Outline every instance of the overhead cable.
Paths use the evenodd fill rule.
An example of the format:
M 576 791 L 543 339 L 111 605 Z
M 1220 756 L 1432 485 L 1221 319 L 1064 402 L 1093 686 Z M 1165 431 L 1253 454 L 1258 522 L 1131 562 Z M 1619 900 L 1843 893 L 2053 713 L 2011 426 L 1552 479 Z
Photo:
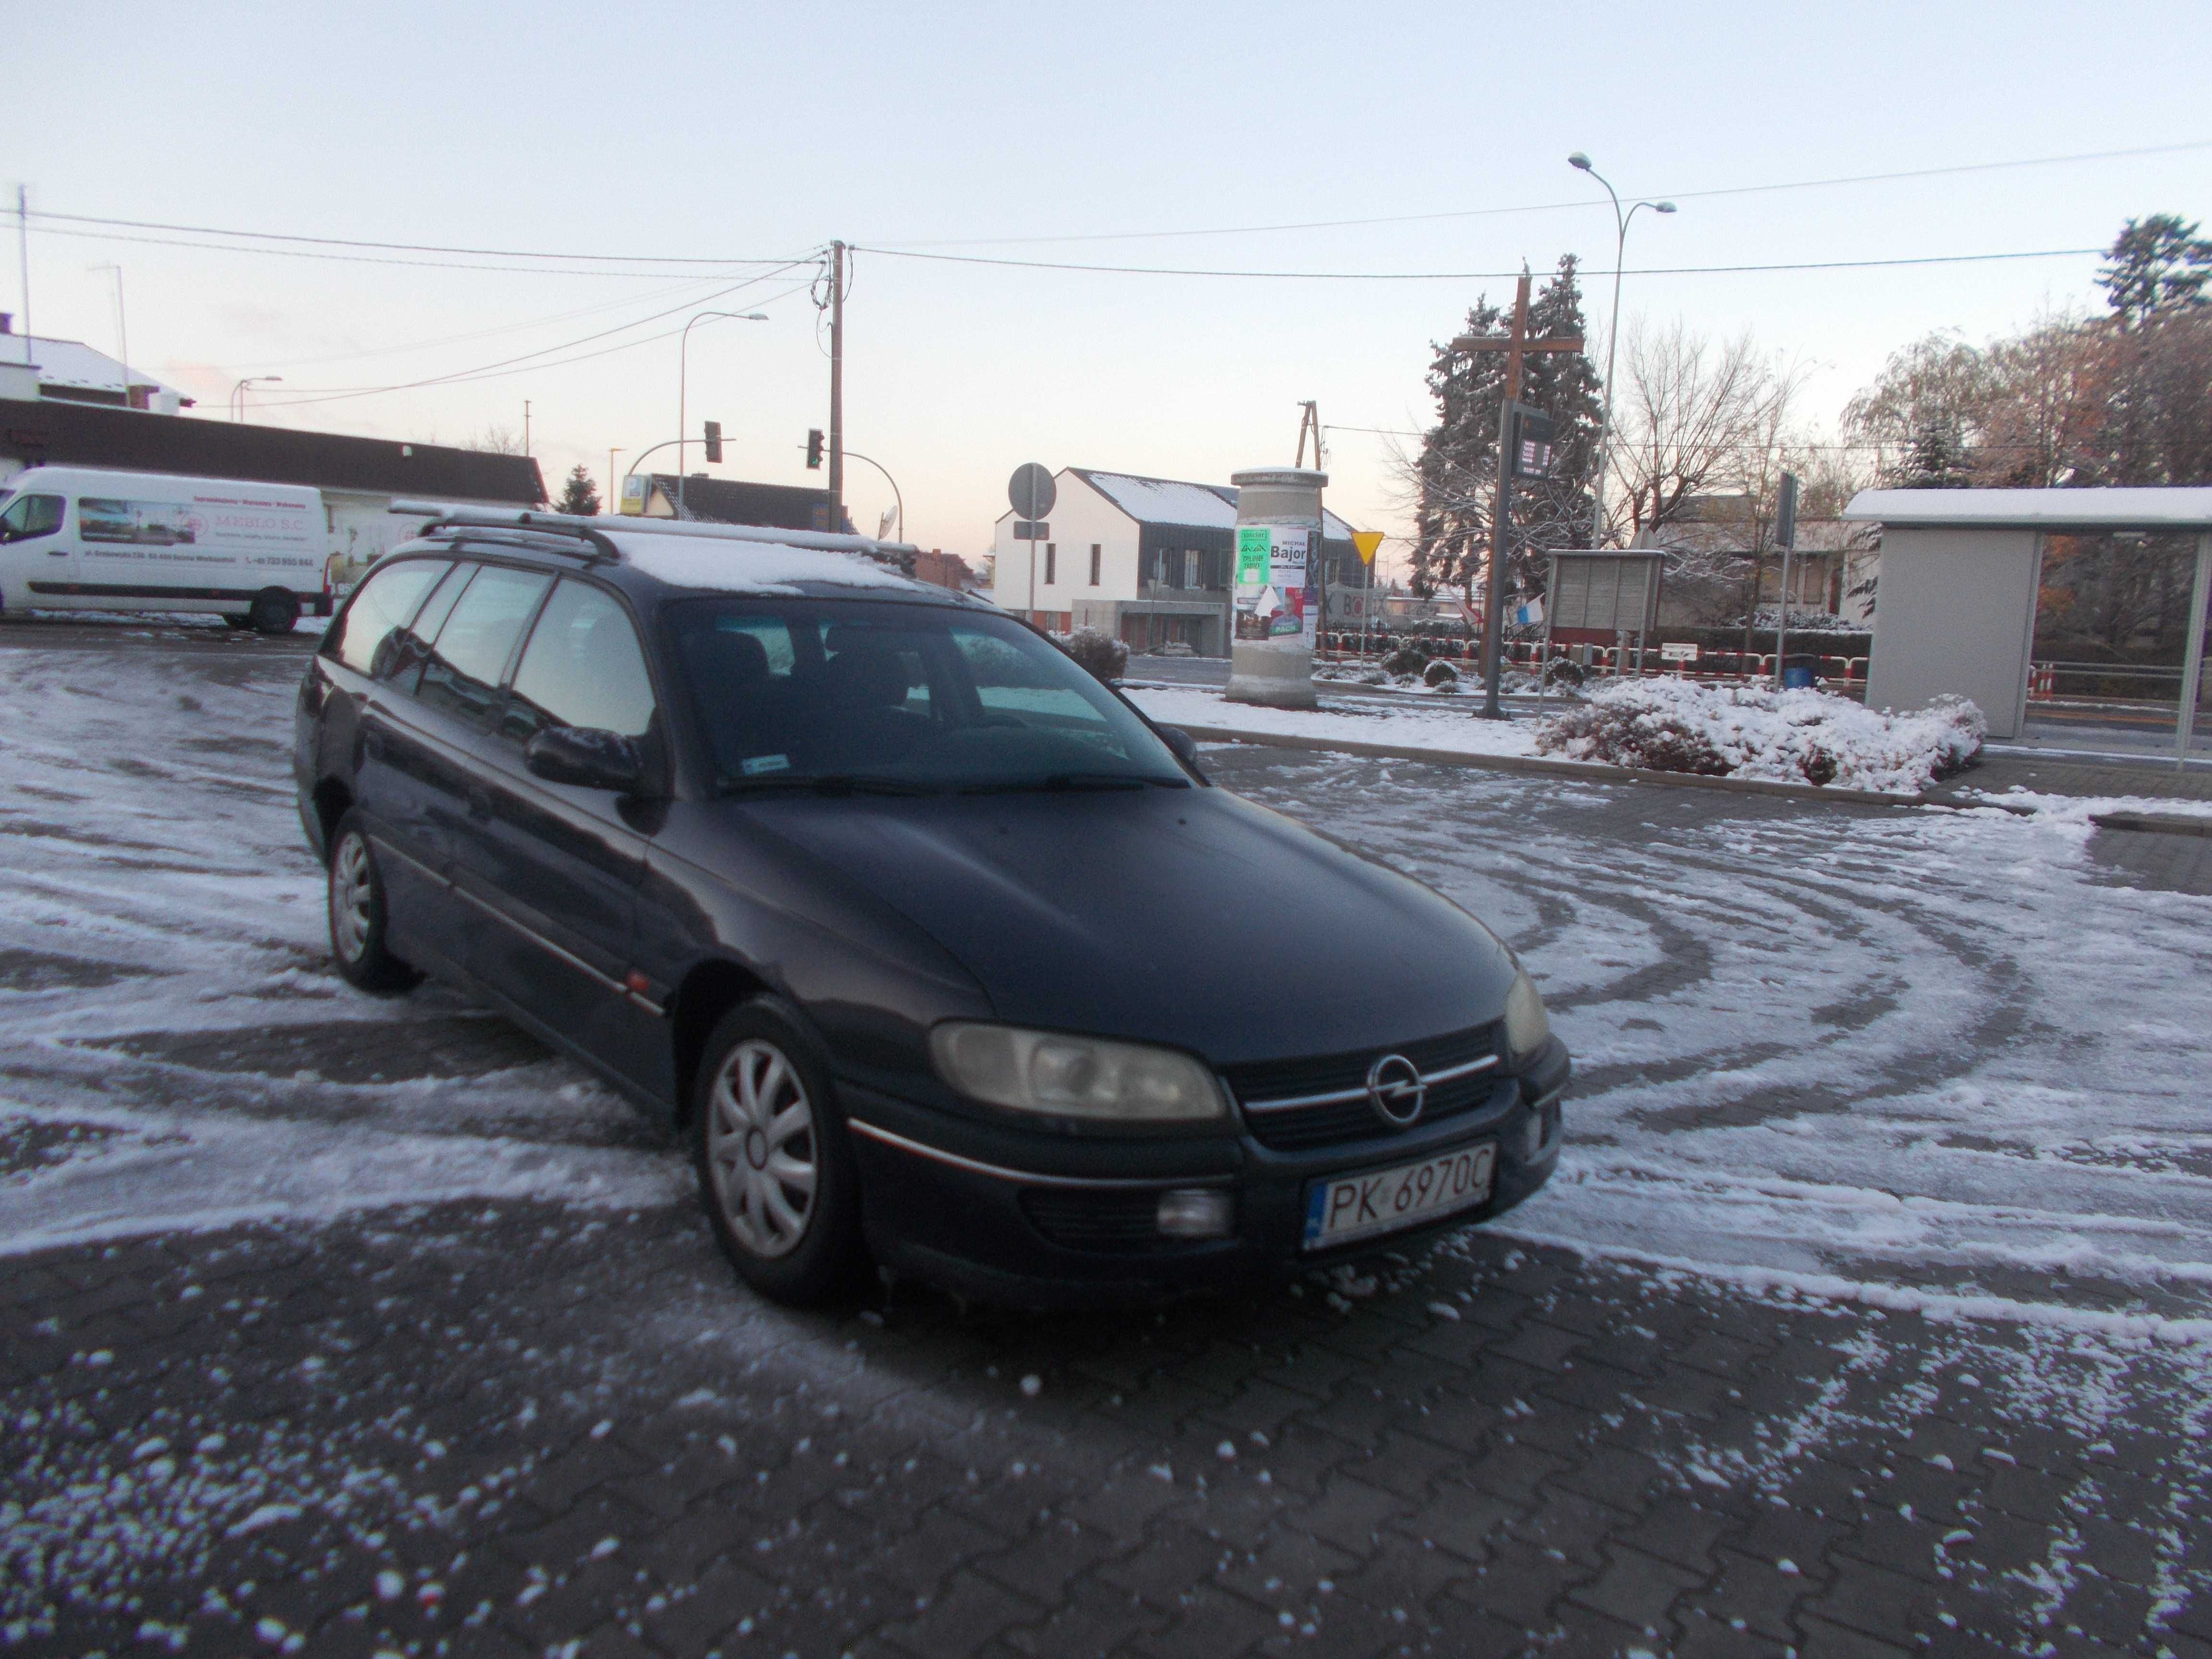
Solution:
M 1218 278 L 1361 282 L 1401 282 L 1512 280 L 1523 275 L 1522 270 L 1481 271 L 1328 271 L 1129 266 L 1064 261 L 1032 260 L 926 252 L 915 249 L 855 245 L 856 250 L 902 258 L 1005 268 L 1112 274 Z M 1622 274 L 1642 276 L 1763 273 L 1875 269 L 2077 257 L 2104 257 L 2106 249 L 2091 247 L 1991 253 L 1925 256 L 1890 258 L 1632 269 Z

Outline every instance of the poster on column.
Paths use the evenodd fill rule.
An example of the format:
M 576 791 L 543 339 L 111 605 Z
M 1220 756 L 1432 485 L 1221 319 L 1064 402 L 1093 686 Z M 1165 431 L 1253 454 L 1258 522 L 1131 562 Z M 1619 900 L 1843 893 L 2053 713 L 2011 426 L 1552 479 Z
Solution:
M 1310 551 L 1315 532 L 1301 527 L 1243 526 L 1237 528 L 1235 588 L 1237 639 L 1250 641 L 1304 639 L 1310 645 L 1316 635 L 1319 612 L 1309 584 Z

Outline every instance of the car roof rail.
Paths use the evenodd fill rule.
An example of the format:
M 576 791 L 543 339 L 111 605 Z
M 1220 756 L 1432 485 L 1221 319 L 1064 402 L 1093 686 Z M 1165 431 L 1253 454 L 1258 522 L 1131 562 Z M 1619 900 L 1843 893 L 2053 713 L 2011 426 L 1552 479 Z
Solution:
M 895 562 L 920 551 L 913 544 L 884 542 L 861 536 L 769 526 L 654 519 L 639 515 L 589 516 L 555 514 L 532 509 L 493 507 L 419 501 L 393 501 L 387 510 L 393 514 L 431 519 L 426 531 L 438 526 L 519 528 L 576 535 L 599 544 L 606 556 L 619 557 L 619 549 L 608 538 L 611 532 L 681 536 L 704 539 L 763 542 L 823 550 L 855 552 Z

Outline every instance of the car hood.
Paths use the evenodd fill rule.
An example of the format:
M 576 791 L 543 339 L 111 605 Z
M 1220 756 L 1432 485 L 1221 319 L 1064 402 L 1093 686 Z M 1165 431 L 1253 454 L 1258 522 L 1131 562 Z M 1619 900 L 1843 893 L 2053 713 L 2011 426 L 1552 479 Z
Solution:
M 1442 1034 L 1500 1018 L 1515 967 L 1493 934 L 1444 897 L 1266 809 L 1218 789 L 902 798 L 787 798 L 727 805 L 799 854 L 856 883 L 920 927 L 975 977 L 1001 1018 L 1012 1023 L 1176 1044 L 1221 1064 L 1371 1048 Z

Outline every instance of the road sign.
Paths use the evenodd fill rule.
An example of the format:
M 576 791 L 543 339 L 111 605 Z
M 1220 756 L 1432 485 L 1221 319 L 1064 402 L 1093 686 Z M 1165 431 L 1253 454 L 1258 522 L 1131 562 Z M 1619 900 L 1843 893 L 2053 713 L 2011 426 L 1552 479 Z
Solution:
M 1660 655 L 1662 662 L 1677 663 L 1696 663 L 1699 659 L 1699 646 L 1694 642 L 1662 642 L 1660 647 Z
M 1024 520 L 1045 520 L 1056 503 L 1056 487 L 1052 473 L 1040 464 L 1028 463 L 1016 469 L 1010 480 L 1008 489 L 1010 502 L 1015 513 Z
M 1371 565 L 1385 534 L 1378 531 L 1353 531 L 1351 538 L 1364 564 Z
M 1774 536 L 1777 545 L 1785 550 L 1794 550 L 1800 487 L 1797 476 L 1785 471 L 1782 476 Z

